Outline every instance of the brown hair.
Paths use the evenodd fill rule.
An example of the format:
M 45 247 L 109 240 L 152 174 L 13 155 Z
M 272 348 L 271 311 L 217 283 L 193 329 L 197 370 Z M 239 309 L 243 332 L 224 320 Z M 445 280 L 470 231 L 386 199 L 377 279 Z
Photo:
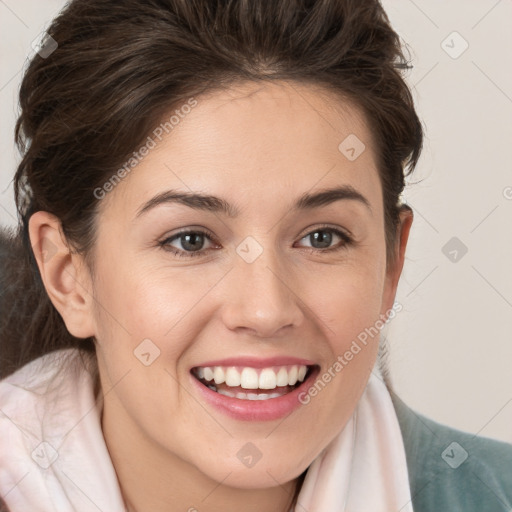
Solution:
M 14 178 L 15 197 L 20 220 L 17 234 L 8 236 L 9 252 L 2 255 L 4 272 L 0 325 L 3 340 L 1 376 L 5 376 L 31 360 L 53 350 L 74 346 L 93 353 L 93 338 L 79 340 L 70 335 L 44 289 L 28 236 L 28 220 L 33 213 L 42 209 L 58 216 L 70 248 L 83 254 L 92 271 L 98 201 L 93 190 L 102 187 L 159 124 L 163 115 L 194 97 L 225 88 L 237 82 L 287 80 L 319 85 L 349 100 L 362 109 L 375 138 L 383 194 L 388 264 L 394 261 L 400 195 L 404 187 L 404 176 L 415 167 L 422 147 L 422 128 L 401 71 L 408 66 L 398 38 L 378 0 L 223 0 L 74 0 L 68 4 L 46 31 L 58 45 L 50 55 L 35 55 L 24 75 L 19 95 L 21 112 L 16 125 L 16 141 L 23 156 Z

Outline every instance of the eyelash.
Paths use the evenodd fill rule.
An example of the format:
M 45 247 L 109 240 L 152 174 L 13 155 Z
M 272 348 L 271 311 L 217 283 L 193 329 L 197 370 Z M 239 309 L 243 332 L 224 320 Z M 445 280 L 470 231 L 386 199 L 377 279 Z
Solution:
M 215 243 L 217 243 L 214 236 L 210 232 L 200 229 L 195 230 L 185 230 L 175 234 L 159 242 L 158 245 L 165 250 L 173 253 L 176 257 L 183 258 L 189 258 L 201 256 L 207 251 L 214 250 L 212 249 L 208 249 L 190 252 L 172 248 L 168 244 L 184 235 L 197 234 L 205 236 Z M 333 233 L 341 238 L 342 242 L 340 245 L 325 249 L 305 248 L 309 253 L 319 253 L 323 254 L 327 253 L 336 252 L 345 249 L 349 246 L 353 245 L 354 242 L 351 236 L 338 229 L 327 226 L 319 226 L 299 239 L 301 240 L 319 231 L 324 231 Z

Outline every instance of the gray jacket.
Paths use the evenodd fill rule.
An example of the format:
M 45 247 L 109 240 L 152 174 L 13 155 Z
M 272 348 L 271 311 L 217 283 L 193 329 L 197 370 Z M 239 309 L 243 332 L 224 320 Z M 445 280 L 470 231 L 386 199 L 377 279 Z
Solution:
M 413 508 L 415 512 L 512 512 L 512 445 L 506 443 L 472 435 L 438 423 L 416 412 L 405 404 L 397 395 L 390 391 L 391 396 L 397 415 L 403 437 L 408 468 Z

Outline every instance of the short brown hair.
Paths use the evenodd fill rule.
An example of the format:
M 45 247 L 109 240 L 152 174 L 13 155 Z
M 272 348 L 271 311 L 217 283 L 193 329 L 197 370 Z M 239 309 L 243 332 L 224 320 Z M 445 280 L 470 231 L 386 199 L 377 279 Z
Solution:
M 239 81 L 288 80 L 318 84 L 350 100 L 363 111 L 376 142 L 379 171 L 382 185 L 388 262 L 393 260 L 400 196 L 404 186 L 404 176 L 415 167 L 422 147 L 422 128 L 401 71 L 408 66 L 398 37 L 378 0 L 219 0 L 72 0 L 48 28 L 48 33 L 59 46 L 49 55 L 35 55 L 24 76 L 20 91 L 21 113 L 16 124 L 16 139 L 23 156 L 13 180 L 20 223 L 16 239 L 11 239 L 12 252 L 6 263 L 5 292 L 9 296 L 0 320 L 3 340 L 12 352 L 12 362 L 3 361 L 2 376 L 46 352 L 75 345 L 93 352 L 93 339 L 79 340 L 70 335 L 44 289 L 28 238 L 28 221 L 32 213 L 43 209 L 58 217 L 70 246 L 87 256 L 94 245 L 98 200 L 92 191 L 103 185 L 159 123 L 162 115 L 194 96 L 223 89 Z

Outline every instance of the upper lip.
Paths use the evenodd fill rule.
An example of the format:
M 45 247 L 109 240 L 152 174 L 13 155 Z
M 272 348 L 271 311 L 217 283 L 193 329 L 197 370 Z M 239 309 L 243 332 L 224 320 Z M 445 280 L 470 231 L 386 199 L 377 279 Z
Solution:
M 270 358 L 263 358 L 265 359 L 254 357 L 246 356 L 244 357 L 237 357 L 208 361 L 194 366 L 194 368 L 203 367 L 210 367 L 219 366 L 228 367 L 233 366 L 259 368 L 266 368 L 274 366 L 299 365 L 312 366 L 316 364 L 310 360 L 289 356 L 278 356 Z

